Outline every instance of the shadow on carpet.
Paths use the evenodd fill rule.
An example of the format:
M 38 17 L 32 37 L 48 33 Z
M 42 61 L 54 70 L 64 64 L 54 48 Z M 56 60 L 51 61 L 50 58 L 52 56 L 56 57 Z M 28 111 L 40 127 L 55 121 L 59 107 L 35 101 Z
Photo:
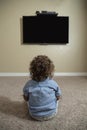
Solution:
M 1 96 L 0 97 L 0 112 L 4 113 L 4 114 L 16 116 L 16 117 L 24 119 L 28 119 L 29 120 L 30 119 L 31 121 L 31 117 L 29 115 L 27 106 L 26 102 L 22 101 L 24 102 L 15 101 L 11 101 L 9 98 Z

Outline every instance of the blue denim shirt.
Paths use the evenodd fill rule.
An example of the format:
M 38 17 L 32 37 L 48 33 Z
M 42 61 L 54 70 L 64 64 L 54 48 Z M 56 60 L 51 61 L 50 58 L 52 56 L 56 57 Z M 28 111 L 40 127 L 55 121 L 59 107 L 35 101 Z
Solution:
M 56 96 L 60 96 L 61 95 L 61 91 L 57 83 L 52 79 L 47 78 L 46 80 L 39 82 L 33 80 L 29 80 L 25 85 L 23 89 L 23 93 L 27 96 L 29 95 L 29 102 L 28 100 L 29 112 L 30 112 L 32 116 L 42 117 L 46 116 L 50 116 L 54 113 L 56 112 L 57 102 Z

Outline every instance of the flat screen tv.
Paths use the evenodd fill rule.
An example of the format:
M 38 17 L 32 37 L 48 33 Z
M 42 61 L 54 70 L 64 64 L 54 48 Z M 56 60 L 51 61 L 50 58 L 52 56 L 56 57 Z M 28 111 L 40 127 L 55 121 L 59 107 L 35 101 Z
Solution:
M 23 44 L 65 44 L 69 42 L 69 17 L 65 16 L 60 16 L 46 15 L 42 15 L 40 16 L 23 16 Z

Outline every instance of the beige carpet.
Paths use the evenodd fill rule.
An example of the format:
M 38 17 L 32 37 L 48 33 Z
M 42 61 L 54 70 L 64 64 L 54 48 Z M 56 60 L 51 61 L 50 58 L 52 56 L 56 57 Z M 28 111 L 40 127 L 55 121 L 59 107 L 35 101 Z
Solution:
M 87 130 L 87 77 L 55 77 L 54 79 L 58 82 L 60 87 L 61 87 L 62 93 L 62 98 L 59 103 L 59 112 L 55 118 L 51 120 L 42 122 L 37 121 L 33 120 L 28 116 L 28 112 L 26 104 L 23 99 L 22 96 L 22 90 L 24 85 L 28 79 L 28 77 L 0 77 L 0 130 Z

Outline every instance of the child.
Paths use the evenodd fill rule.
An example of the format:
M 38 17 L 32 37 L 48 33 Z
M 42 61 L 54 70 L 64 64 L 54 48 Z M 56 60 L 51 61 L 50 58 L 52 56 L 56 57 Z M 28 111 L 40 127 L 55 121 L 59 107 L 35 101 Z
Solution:
M 25 85 L 23 89 L 23 94 L 24 100 L 28 102 L 29 114 L 30 112 L 31 117 L 37 120 L 44 121 L 42 120 L 47 120 L 53 118 L 56 114 L 57 113 L 58 101 L 59 100 L 61 95 L 61 91 L 57 83 L 52 79 L 54 71 L 54 67 L 55 68 L 53 63 L 47 56 L 43 55 L 38 55 L 40 56 L 35 57 L 30 64 L 30 69 L 29 67 L 31 78 L 32 79 L 28 81 Z

